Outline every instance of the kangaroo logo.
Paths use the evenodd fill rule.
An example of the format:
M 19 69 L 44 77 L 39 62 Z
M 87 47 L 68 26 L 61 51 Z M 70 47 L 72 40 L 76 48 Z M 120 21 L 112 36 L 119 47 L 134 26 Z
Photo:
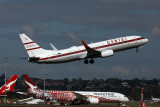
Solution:
M 12 89 L 10 89 L 13 84 L 17 81 L 17 79 L 13 81 L 6 85 L 6 89 L 6 91 L 10 91 Z M 5 90 L 3 91 L 2 92 L 3 94 L 5 92 Z M 4 86 L 5 86 L 5 85 L 4 84 Z
M 29 90 L 33 93 L 38 93 L 39 91 L 38 87 L 37 86 L 33 86 L 32 84 L 25 80 L 26 84 L 30 87 Z

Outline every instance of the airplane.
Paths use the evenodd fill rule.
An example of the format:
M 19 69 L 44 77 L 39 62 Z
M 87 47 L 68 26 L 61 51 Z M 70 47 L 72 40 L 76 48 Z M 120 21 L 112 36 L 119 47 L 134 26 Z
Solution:
M 151 92 L 151 101 L 155 103 L 160 103 L 160 98 L 154 98 Z
M 26 50 L 29 56 L 28 61 L 30 62 L 42 64 L 43 63 L 47 64 L 56 63 L 62 63 L 69 62 L 73 61 L 80 60 L 84 59 L 84 63 L 87 64 L 90 62 L 92 65 L 94 62 L 94 58 L 98 58 L 99 57 L 104 58 L 108 57 L 113 56 L 115 52 L 123 51 L 126 50 L 134 48 L 136 48 L 136 52 L 138 53 L 139 51 L 139 47 L 141 47 L 148 42 L 148 39 L 141 36 L 130 36 L 122 37 L 104 41 L 88 44 L 86 44 L 82 39 L 82 46 L 73 46 L 67 49 L 59 50 L 52 44 L 50 44 L 53 49 L 54 50 L 46 50 L 42 48 L 28 37 L 24 34 L 21 34 L 19 35 Z M 87 60 L 90 59 L 90 61 Z
M 18 100 L 18 103 L 21 104 L 37 104 L 44 103 L 44 100 L 39 99 L 35 99 L 32 97 L 24 99 L 21 100 Z
M 18 77 L 18 75 L 12 75 L 12 77 L 7 81 L 6 86 L 6 93 L 10 91 L 13 91 L 14 87 Z M 5 83 L 0 89 L 0 96 L 5 96 Z
M 27 74 L 23 74 L 24 79 L 29 92 L 30 93 L 32 93 L 36 98 L 40 98 L 51 99 L 64 103 L 62 102 L 71 102 L 71 104 L 98 104 L 106 102 L 115 103 L 126 102 L 130 100 L 124 95 L 120 93 L 112 92 L 97 92 L 81 91 L 63 91 L 49 90 L 45 90 L 45 91 L 38 88 L 36 85 L 30 78 Z

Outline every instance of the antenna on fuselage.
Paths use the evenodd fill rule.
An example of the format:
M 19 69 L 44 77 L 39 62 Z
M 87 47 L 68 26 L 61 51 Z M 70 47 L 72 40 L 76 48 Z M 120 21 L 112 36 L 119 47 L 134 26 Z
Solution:
M 55 51 L 59 50 L 51 43 L 50 44 L 51 46 L 54 51 Z

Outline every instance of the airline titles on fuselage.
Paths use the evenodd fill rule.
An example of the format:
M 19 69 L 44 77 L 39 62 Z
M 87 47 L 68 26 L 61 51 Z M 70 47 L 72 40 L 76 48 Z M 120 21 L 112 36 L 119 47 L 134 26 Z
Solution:
M 107 43 L 108 45 L 116 43 L 124 42 L 128 40 L 127 39 L 126 37 L 122 38 L 118 38 L 113 40 L 108 40 Z
M 99 93 L 94 93 L 94 95 L 99 96 L 115 96 L 114 93 L 101 93 L 97 92 Z

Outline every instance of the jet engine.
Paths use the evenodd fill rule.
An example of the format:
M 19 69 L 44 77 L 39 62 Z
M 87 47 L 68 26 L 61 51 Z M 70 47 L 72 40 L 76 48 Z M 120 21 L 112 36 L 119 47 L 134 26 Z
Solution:
M 101 52 L 101 57 L 103 58 L 111 56 L 113 56 L 114 53 L 113 50 L 108 50 Z
M 99 104 L 100 103 L 100 99 L 96 98 L 88 98 L 88 102 L 91 104 Z

